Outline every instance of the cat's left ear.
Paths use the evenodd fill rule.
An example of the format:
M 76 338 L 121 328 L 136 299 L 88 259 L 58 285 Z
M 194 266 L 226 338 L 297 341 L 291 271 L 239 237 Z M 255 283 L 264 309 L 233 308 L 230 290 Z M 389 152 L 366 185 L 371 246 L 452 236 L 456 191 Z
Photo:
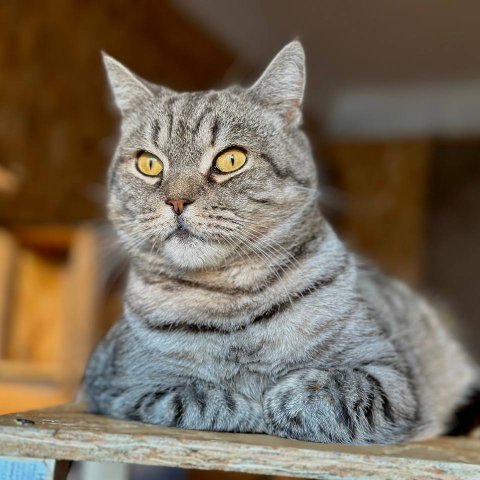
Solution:
M 260 78 L 257 81 L 248 91 L 257 101 L 274 110 L 280 114 L 287 124 L 293 125 L 297 125 L 302 121 L 301 108 L 305 86 L 306 75 L 305 68 L 305 56 L 303 47 L 299 41 L 293 41 L 284 47 L 271 62 Z
M 107 73 L 109 82 L 115 103 L 122 115 L 126 115 L 129 111 L 133 110 L 140 99 L 143 98 L 153 97 L 153 92 L 149 87 L 147 82 L 135 74 L 117 60 L 102 51 L 103 60 Z

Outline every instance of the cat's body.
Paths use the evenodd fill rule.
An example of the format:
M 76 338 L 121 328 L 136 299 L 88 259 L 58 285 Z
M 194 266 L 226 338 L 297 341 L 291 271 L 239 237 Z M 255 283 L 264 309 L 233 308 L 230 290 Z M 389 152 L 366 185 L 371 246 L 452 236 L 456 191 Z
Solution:
M 87 368 L 85 386 L 90 409 L 114 416 L 185 428 L 259 432 L 314 441 L 355 443 L 392 442 L 437 435 L 449 428 L 454 410 L 466 400 L 478 380 L 478 373 L 461 348 L 444 329 L 436 312 L 401 283 L 383 276 L 348 252 L 317 209 L 315 171 L 308 143 L 298 127 L 303 86 L 303 51 L 295 41 L 280 53 L 260 80 L 249 90 L 176 94 L 140 81 L 113 60 L 107 59 L 112 85 L 124 117 L 121 142 L 110 172 L 110 216 L 130 254 L 131 268 L 125 298 L 124 315 L 98 347 Z M 234 146 L 246 152 L 248 161 L 235 171 L 224 174 L 210 166 L 220 153 Z M 138 151 L 154 152 L 164 162 L 161 176 L 145 178 L 133 168 Z

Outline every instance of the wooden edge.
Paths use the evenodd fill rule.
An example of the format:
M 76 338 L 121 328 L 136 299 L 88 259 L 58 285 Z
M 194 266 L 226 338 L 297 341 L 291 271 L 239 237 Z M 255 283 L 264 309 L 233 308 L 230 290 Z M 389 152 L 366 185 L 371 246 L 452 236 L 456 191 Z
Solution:
M 348 479 L 355 478 L 383 479 L 387 478 L 404 479 L 441 479 L 480 478 L 480 441 L 466 438 L 438 438 L 431 441 L 382 446 L 363 446 L 327 445 L 289 440 L 263 435 L 192 431 L 154 426 L 83 413 L 81 405 L 67 406 L 4 416 L 0 418 L 0 455 L 106 462 L 134 463 L 196 469 L 235 471 L 247 473 L 310 478 Z
M 78 386 L 84 371 L 86 363 L 96 341 L 100 322 L 99 313 L 102 285 L 102 271 L 101 242 L 97 230 L 93 227 L 87 225 L 77 228 L 73 234 L 67 268 L 68 282 L 65 317 L 66 318 L 64 336 L 65 345 L 70 345 L 65 349 L 64 368 L 64 382 L 74 387 Z
M 31 248 L 43 249 L 56 252 L 65 253 L 68 249 L 72 241 L 74 231 L 74 227 L 69 225 L 55 224 L 47 225 L 17 225 L 10 228 L 13 235 L 21 245 Z
M 7 326 L 11 305 L 11 296 L 13 287 L 15 267 L 17 252 L 17 246 L 15 240 L 11 234 L 4 230 L 0 230 L 0 358 L 4 355 L 6 346 L 6 340 L 8 325 Z

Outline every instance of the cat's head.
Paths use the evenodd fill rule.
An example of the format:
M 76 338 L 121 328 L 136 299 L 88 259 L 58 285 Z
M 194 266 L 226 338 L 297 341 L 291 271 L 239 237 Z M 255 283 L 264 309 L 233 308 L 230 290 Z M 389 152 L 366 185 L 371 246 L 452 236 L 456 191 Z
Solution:
M 219 91 L 179 93 L 143 80 L 106 54 L 104 59 L 115 102 L 122 115 L 121 137 L 109 170 L 109 216 L 131 256 L 141 251 L 163 256 L 173 266 L 183 269 L 196 269 L 217 267 L 232 257 L 254 251 L 270 241 L 276 243 L 281 235 L 295 236 L 295 230 L 315 204 L 316 171 L 307 139 L 300 129 L 302 100 L 305 82 L 305 64 L 303 48 L 299 42 L 293 41 L 276 56 L 256 83 L 248 88 L 234 87 Z

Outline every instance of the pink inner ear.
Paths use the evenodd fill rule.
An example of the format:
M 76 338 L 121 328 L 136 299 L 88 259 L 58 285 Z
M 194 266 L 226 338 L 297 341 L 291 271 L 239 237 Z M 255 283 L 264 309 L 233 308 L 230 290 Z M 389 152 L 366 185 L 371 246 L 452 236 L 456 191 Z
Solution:
M 289 105 L 284 114 L 284 117 L 287 122 L 288 123 L 299 122 L 301 117 L 300 109 L 301 105 L 299 101 L 293 100 L 289 101 Z
M 286 119 L 288 122 L 289 123 L 293 122 L 298 114 L 293 109 L 289 109 L 286 114 Z

